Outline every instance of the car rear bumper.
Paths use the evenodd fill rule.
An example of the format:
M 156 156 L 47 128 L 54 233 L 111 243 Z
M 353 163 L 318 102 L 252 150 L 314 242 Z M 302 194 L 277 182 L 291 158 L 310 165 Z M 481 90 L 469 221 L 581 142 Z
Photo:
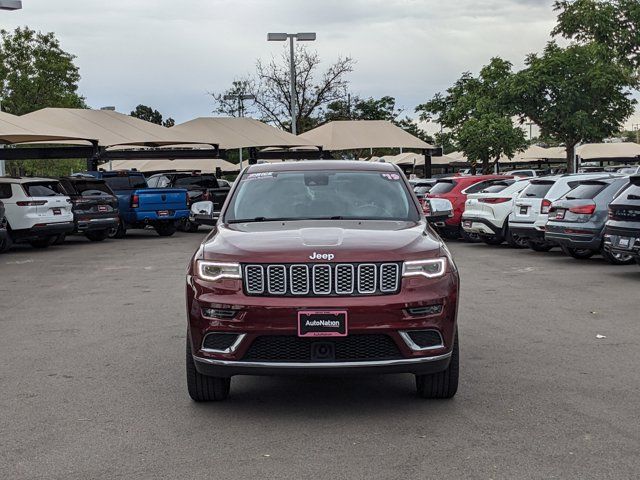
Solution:
M 607 225 L 604 235 L 604 249 L 609 252 L 617 254 L 630 255 L 637 258 L 640 258 L 640 229 L 613 228 Z M 629 247 L 619 247 L 619 238 L 624 238 L 629 239 Z
M 15 241 L 16 240 L 28 240 L 57 235 L 70 233 L 74 231 L 75 227 L 74 222 L 70 221 L 71 222 L 62 222 L 38 224 L 34 225 L 29 229 L 17 230 L 11 231 Z
M 186 219 L 189 217 L 189 210 L 169 210 L 169 215 L 159 215 L 157 211 L 144 211 L 134 212 L 131 214 L 124 216 L 126 223 L 134 224 L 139 223 L 151 224 L 152 223 L 170 221 L 176 221 Z
M 502 228 L 493 224 L 490 220 L 484 218 L 472 216 L 463 216 L 462 221 L 462 228 L 466 231 L 472 233 L 477 233 L 483 235 L 502 235 Z M 468 222 L 471 222 L 471 226 L 468 227 L 464 225 Z
M 544 241 L 545 237 L 545 233 L 543 230 L 539 230 L 535 228 L 535 224 L 531 223 L 511 222 L 510 220 L 509 224 L 509 228 L 511 232 L 521 238 L 525 238 L 530 239 L 534 241 Z
M 112 228 L 116 228 L 120 222 L 119 217 L 115 216 L 115 217 L 90 218 L 88 219 L 76 220 L 76 231 L 80 232 L 84 232 L 100 230 L 107 230 Z
M 546 241 L 569 247 L 590 249 L 595 250 L 600 250 L 602 243 L 602 232 L 572 225 L 562 226 L 553 226 L 547 225 L 547 229 L 544 237 Z M 574 230 L 569 234 L 564 230 Z

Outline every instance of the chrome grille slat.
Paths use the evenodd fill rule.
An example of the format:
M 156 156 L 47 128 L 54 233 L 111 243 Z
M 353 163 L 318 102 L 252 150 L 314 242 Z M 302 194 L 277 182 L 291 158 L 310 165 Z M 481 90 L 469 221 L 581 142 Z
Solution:
M 397 293 L 399 289 L 401 270 L 399 262 L 388 263 L 312 263 L 304 264 L 253 264 L 244 266 L 244 283 L 245 291 L 248 295 L 269 296 L 319 296 L 370 295 L 387 295 Z

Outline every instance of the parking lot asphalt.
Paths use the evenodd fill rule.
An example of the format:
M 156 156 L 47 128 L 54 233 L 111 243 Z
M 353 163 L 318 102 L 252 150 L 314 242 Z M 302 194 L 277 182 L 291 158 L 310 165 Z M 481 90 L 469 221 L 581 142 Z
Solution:
M 187 395 L 184 372 L 185 319 L 183 282 L 186 263 L 204 235 L 179 233 L 168 239 L 143 230 L 124 240 L 92 243 L 75 236 L 62 245 L 39 251 L 24 246 L 0 257 L 0 479 L 191 479 L 296 479 L 533 478 L 618 479 L 637 478 L 640 467 L 640 315 L 639 306 L 640 266 L 614 267 L 597 258 L 581 262 L 554 252 L 545 254 L 479 244 L 449 243 L 462 275 L 462 296 L 459 314 L 461 353 L 461 384 L 454 401 L 427 401 L 415 397 L 412 375 L 353 378 L 298 378 L 234 377 L 229 401 L 217 404 L 194 404 Z

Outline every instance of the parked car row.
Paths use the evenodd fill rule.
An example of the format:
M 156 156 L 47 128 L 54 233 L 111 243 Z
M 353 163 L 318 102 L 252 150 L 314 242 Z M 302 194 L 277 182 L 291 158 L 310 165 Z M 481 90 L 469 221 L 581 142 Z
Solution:
M 451 238 L 461 237 L 468 241 L 482 241 L 491 245 L 499 245 L 506 241 L 509 245 L 519 248 L 527 247 L 542 253 L 558 246 L 566 254 L 578 259 L 586 259 L 599 254 L 612 264 L 623 265 L 640 262 L 640 175 L 627 175 L 623 173 L 592 172 L 542 177 L 516 178 L 505 176 L 452 177 L 437 180 L 425 198 L 447 198 L 454 206 L 454 215 L 446 221 L 436 225 L 442 235 Z
M 204 174 L 198 171 L 182 172 L 165 172 L 153 176 L 149 179 L 156 188 L 149 188 L 148 182 L 143 173 L 133 170 L 108 172 L 95 171 L 76 174 L 58 179 L 26 177 L 0 177 L 0 253 L 6 251 L 15 243 L 28 243 L 37 248 L 43 248 L 63 242 L 68 234 L 82 234 L 92 241 L 102 241 L 109 237 L 123 238 L 129 229 L 154 228 L 160 236 L 171 236 L 178 228 L 195 233 L 200 225 L 189 216 L 189 209 L 194 200 L 212 200 L 219 211 L 230 189 L 228 185 L 221 186 L 214 175 Z

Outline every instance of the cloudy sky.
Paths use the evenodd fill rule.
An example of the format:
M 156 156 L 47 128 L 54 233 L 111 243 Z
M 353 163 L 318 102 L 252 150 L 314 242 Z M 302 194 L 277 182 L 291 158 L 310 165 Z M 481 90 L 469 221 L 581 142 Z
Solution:
M 206 93 L 223 91 L 234 78 L 253 72 L 256 59 L 279 55 L 283 44 L 266 41 L 267 31 L 317 31 L 317 40 L 313 45 L 326 63 L 348 54 L 357 60 L 356 70 L 351 76 L 352 90 L 361 96 L 392 95 L 408 111 L 448 86 L 465 70 L 476 71 L 493 56 L 502 56 L 520 67 L 525 54 L 543 49 L 555 21 L 550 0 L 136 0 L 23 0 L 23 11 L 0 12 L 1 26 L 7 30 L 23 24 L 38 30 L 55 32 L 66 50 L 76 55 L 82 78 L 80 89 L 91 107 L 112 105 L 125 114 L 139 103 L 150 105 L 180 122 L 199 116 L 212 115 L 212 102 Z

